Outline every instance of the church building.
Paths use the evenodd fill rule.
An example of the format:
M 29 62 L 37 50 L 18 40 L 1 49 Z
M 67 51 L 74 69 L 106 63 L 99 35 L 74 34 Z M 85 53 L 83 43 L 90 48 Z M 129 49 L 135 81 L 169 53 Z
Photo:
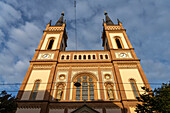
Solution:
M 64 20 L 64 11 L 55 25 L 51 25 L 51 20 L 47 25 L 39 44 L 36 50 L 33 58 L 30 62 L 30 65 L 21 86 L 17 96 L 18 100 L 18 107 L 16 113 L 134 113 L 135 107 L 138 102 L 136 98 L 144 91 L 140 88 L 144 86 L 150 88 L 148 81 L 140 64 L 140 60 L 137 57 L 126 33 L 126 29 L 124 29 L 122 23 L 118 20 L 117 24 L 113 23 L 105 11 L 105 19 L 103 20 L 102 45 L 104 48 L 104 50 L 76 51 L 66 51 L 67 43 L 68 36 L 66 30 L 66 23 Z

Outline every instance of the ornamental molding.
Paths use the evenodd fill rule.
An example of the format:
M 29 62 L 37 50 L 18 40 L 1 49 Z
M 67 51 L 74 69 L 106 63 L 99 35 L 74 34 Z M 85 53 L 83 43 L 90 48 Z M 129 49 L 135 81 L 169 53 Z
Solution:
M 114 26 L 110 27 L 106 27 L 106 30 L 121 30 L 121 27 L 119 26 Z
M 118 65 L 119 68 L 136 68 L 137 66 L 138 65 L 130 64 L 125 64 L 123 65 Z
M 99 67 L 102 69 L 107 69 L 105 68 L 109 69 L 112 69 L 112 67 Z
M 73 70 L 79 69 L 84 70 L 94 69 L 98 69 L 98 67 L 72 67 Z
M 52 68 L 52 65 L 35 65 L 34 64 L 33 69 L 48 69 Z
M 48 31 L 61 31 L 65 29 L 62 27 L 58 27 L 56 28 L 48 28 Z
M 17 107 L 20 109 L 41 109 L 41 105 L 22 105 Z
M 59 67 L 56 69 L 62 69 L 60 70 L 65 69 L 69 69 L 69 67 Z

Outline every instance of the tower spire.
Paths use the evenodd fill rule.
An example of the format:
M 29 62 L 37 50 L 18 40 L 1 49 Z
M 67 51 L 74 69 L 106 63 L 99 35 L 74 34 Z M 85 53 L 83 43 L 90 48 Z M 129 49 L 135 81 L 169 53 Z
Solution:
M 108 25 L 114 25 L 114 24 L 107 14 L 106 10 L 104 13 L 107 26 Z
M 61 14 L 61 16 L 57 22 L 56 22 L 55 26 L 62 26 L 63 22 L 64 10 Z

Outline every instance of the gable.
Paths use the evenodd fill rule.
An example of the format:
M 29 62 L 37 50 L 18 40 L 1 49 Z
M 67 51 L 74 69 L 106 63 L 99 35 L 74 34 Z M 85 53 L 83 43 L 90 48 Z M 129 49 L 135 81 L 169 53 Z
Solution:
M 70 113 L 99 113 L 99 112 L 93 109 L 85 104 L 86 105 L 84 105 L 81 107 Z

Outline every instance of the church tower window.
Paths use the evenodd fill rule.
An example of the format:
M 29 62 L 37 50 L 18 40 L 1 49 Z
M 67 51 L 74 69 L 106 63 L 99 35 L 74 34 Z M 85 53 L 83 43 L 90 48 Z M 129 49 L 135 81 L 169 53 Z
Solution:
M 50 39 L 47 47 L 47 50 L 51 50 L 54 42 L 54 39 Z
M 31 99 L 34 100 L 35 100 L 36 96 L 37 96 L 38 90 L 40 84 L 40 80 L 36 80 L 34 84 L 33 89 L 31 95 Z
M 115 38 L 115 39 L 118 49 L 122 49 L 122 47 L 121 43 L 120 38 Z
M 133 92 L 135 97 L 139 97 L 138 91 L 135 80 L 131 79 L 130 82 L 132 89 Z

